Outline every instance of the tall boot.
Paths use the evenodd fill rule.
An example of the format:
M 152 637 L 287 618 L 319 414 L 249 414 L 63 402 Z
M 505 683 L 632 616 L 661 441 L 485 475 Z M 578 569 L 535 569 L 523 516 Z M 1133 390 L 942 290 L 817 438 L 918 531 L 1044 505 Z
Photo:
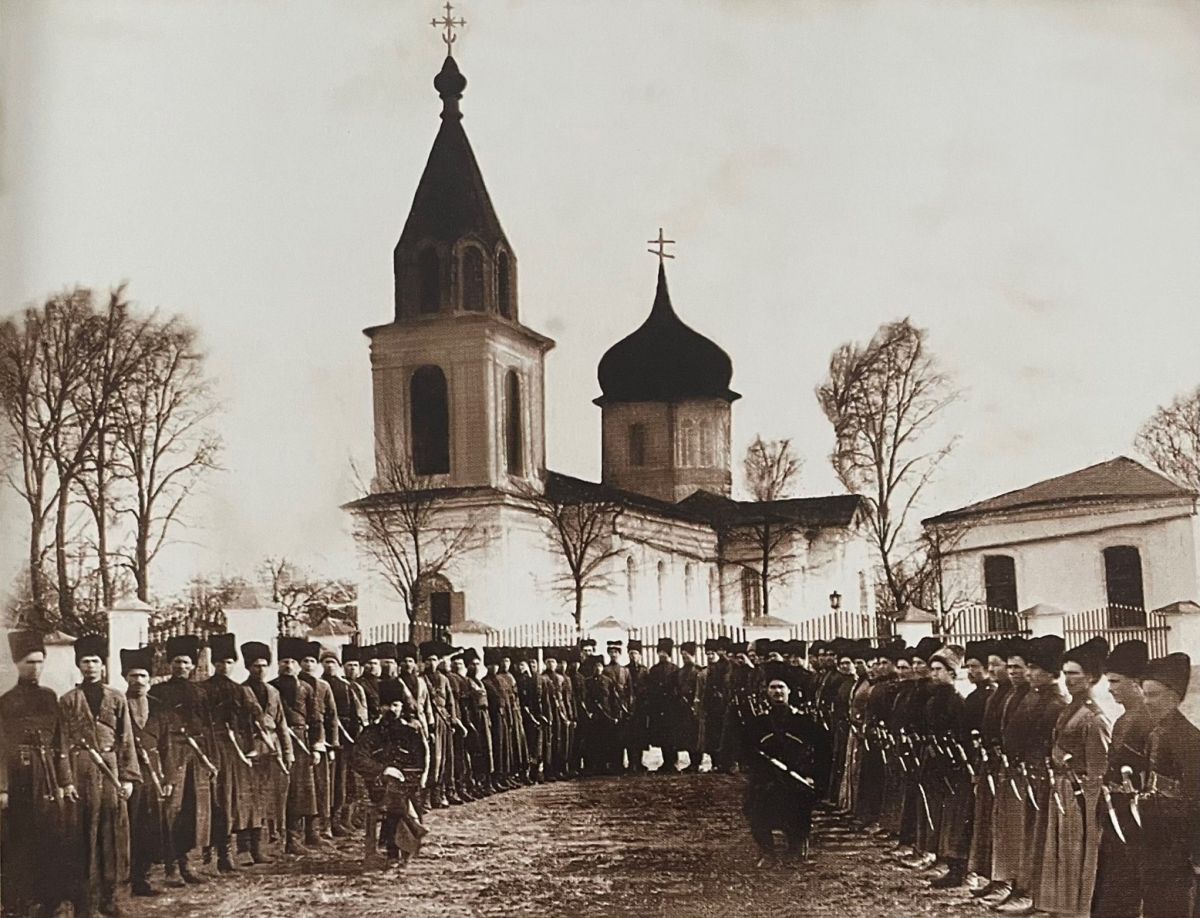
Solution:
M 285 852 L 290 855 L 302 856 L 311 853 L 301 841 L 304 834 L 304 817 L 296 816 L 288 816 L 287 821 Z
M 966 878 L 966 862 L 959 859 L 952 859 L 948 861 L 949 869 L 947 873 L 933 880 L 929 884 L 931 888 L 942 889 L 955 888 L 964 885 Z
M 231 873 L 236 872 L 238 868 L 231 858 L 230 853 L 230 840 L 229 835 L 216 840 L 215 846 L 217 850 L 217 868 L 219 873 Z
M 270 856 L 263 853 L 262 848 L 263 828 L 255 828 L 248 831 L 249 839 L 249 850 L 254 864 L 264 864 L 271 863 L 273 860 Z

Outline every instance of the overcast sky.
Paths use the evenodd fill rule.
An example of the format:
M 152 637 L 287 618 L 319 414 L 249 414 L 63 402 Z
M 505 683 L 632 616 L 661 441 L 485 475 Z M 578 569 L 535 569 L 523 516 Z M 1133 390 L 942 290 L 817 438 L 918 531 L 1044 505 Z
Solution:
M 757 434 L 793 438 L 805 457 L 804 493 L 837 491 L 827 460 L 832 434 L 812 394 L 839 343 L 868 337 L 881 322 L 911 314 L 965 394 L 946 429 L 962 438 L 921 509 L 926 515 L 1130 451 L 1137 426 L 1156 405 L 1200 381 L 1200 7 L 1195 2 L 943 0 L 568 2 L 564 0 L 464 0 L 456 56 L 467 80 L 465 126 L 520 267 L 522 321 L 559 342 L 547 361 L 549 463 L 583 477 L 600 473 L 596 365 L 604 350 L 643 321 L 653 298 L 655 259 L 644 251 L 660 225 L 679 243 L 668 273 L 677 311 L 734 359 L 734 456 Z M 351 570 L 351 547 L 338 503 L 353 496 L 347 458 L 371 444 L 369 349 L 360 329 L 392 318 L 392 253 L 439 121 L 432 81 L 445 50 L 429 21 L 438 5 L 418 0 L 2 0 L 1 306 L 5 313 L 73 283 L 104 287 L 127 279 L 135 301 L 185 315 L 200 328 L 224 404 L 225 467 L 190 513 L 194 526 L 159 575 L 160 587 L 195 570 L 247 573 L 264 554 L 287 554 L 333 573 Z M 22 557 L 23 509 L 6 496 L 1 568 L 11 572 Z

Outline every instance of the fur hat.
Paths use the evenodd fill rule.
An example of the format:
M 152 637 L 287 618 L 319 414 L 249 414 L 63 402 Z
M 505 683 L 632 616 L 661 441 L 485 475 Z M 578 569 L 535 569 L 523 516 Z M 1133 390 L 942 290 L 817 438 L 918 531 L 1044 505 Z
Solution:
M 917 645 L 908 653 L 908 660 L 920 660 L 924 662 L 929 662 L 932 657 L 943 645 L 943 641 L 937 637 L 927 636 L 920 639 Z
M 989 655 L 992 651 L 993 642 L 983 640 L 979 641 L 968 641 L 965 646 L 963 653 L 963 662 L 974 660 L 986 666 Z
M 630 639 L 628 643 L 628 650 L 633 651 L 643 651 L 643 642 L 639 639 Z
M 98 657 L 103 661 L 107 661 L 108 651 L 108 641 L 103 635 L 93 635 L 79 636 L 74 645 L 75 660 L 77 664 L 86 657 Z
M 1025 659 L 1028 665 L 1039 668 L 1048 673 L 1057 673 L 1061 671 L 1061 665 L 1066 641 L 1059 635 L 1045 635 L 1029 640 Z
M 411 695 L 405 684 L 399 679 L 382 680 L 378 687 L 379 699 L 381 705 L 387 705 L 397 701 L 402 701 Z
M 1094 679 L 1098 679 L 1104 673 L 1104 665 L 1108 655 L 1109 647 L 1108 641 L 1102 636 L 1096 636 L 1064 653 L 1062 662 L 1073 661 L 1078 663 L 1086 674 Z
M 264 660 L 269 665 L 272 661 L 272 656 L 270 646 L 264 642 L 245 642 L 241 646 L 242 659 L 247 667 L 260 660 Z
M 929 663 L 937 661 L 942 663 L 952 670 L 956 670 L 962 666 L 964 661 L 964 649 L 958 645 L 947 644 L 931 656 Z
M 122 676 L 134 670 L 143 670 L 149 674 L 153 673 L 155 656 L 155 648 L 150 645 L 139 649 L 120 649 L 120 660 Z
M 1160 683 L 1175 692 L 1181 699 L 1186 696 L 1191 674 L 1191 659 L 1186 653 L 1174 652 L 1164 657 L 1150 660 L 1147 664 L 1142 677 L 1144 681 L 1151 680 Z
M 171 661 L 180 656 L 189 657 L 193 664 L 198 663 L 201 644 L 200 639 L 194 635 L 181 635 L 168 638 L 166 645 L 166 660 Z
M 400 644 L 391 644 L 391 654 L 387 656 L 384 655 L 385 646 L 381 645 L 380 650 L 380 659 L 393 659 L 399 661 L 410 658 L 415 661 L 420 658 L 418 648 L 410 642 Z
M 28 630 L 16 630 L 8 632 L 8 640 L 13 662 L 19 662 L 32 653 L 39 652 L 45 654 L 44 636 L 39 632 Z
M 210 635 L 207 642 L 213 662 L 231 659 L 236 661 L 238 657 L 235 634 L 230 633 Z
M 1110 653 L 1104 667 L 1105 673 L 1115 673 L 1135 679 L 1141 678 L 1149 660 L 1147 643 L 1143 640 L 1137 639 L 1131 639 L 1117 644 Z
M 656 648 L 657 652 L 671 654 L 674 650 L 675 644 L 673 639 L 669 637 L 663 637 L 658 639 Z
M 308 642 L 301 638 L 295 637 L 281 636 L 278 641 L 278 656 L 280 661 L 290 659 L 300 663 L 308 654 Z
M 397 656 L 398 650 L 397 642 L 387 641 L 383 641 L 375 644 L 375 655 L 371 658 L 383 660 L 387 659 L 396 660 L 401 659 Z
M 722 646 L 720 638 L 709 638 L 704 640 L 704 652 L 717 652 Z
M 352 662 L 361 662 L 359 655 L 360 648 L 356 645 L 352 644 L 347 644 L 342 647 L 341 658 L 342 665 Z

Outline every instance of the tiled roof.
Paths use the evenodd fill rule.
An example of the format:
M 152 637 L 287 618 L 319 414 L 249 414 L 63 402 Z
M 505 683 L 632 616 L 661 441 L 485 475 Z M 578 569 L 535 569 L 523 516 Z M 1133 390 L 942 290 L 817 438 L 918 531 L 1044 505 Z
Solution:
M 928 519 L 925 523 L 936 523 L 1000 512 L 1043 507 L 1123 502 L 1128 500 L 1182 497 L 1195 497 L 1196 493 L 1127 457 L 1120 457 L 990 498 Z
M 863 503 L 861 496 L 851 494 L 794 498 L 763 502 L 737 501 L 708 491 L 698 491 L 680 502 L 680 506 L 707 517 L 715 525 L 753 525 L 765 522 L 776 522 L 816 528 L 850 526 Z

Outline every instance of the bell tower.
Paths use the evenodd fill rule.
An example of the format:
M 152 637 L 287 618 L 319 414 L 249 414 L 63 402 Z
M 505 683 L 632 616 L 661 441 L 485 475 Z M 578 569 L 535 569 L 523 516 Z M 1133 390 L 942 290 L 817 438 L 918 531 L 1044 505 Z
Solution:
M 544 358 L 555 342 L 520 323 L 516 257 L 500 224 L 462 124 L 461 101 L 467 82 L 450 52 L 433 82 L 442 102 L 441 122 L 393 256 L 395 287 L 393 322 L 366 329 L 371 355 L 378 487 L 386 491 L 391 468 L 411 470 L 416 486 L 513 490 L 539 486 L 545 465 Z M 437 23 L 445 26 L 447 50 L 452 52 L 454 21 Z

